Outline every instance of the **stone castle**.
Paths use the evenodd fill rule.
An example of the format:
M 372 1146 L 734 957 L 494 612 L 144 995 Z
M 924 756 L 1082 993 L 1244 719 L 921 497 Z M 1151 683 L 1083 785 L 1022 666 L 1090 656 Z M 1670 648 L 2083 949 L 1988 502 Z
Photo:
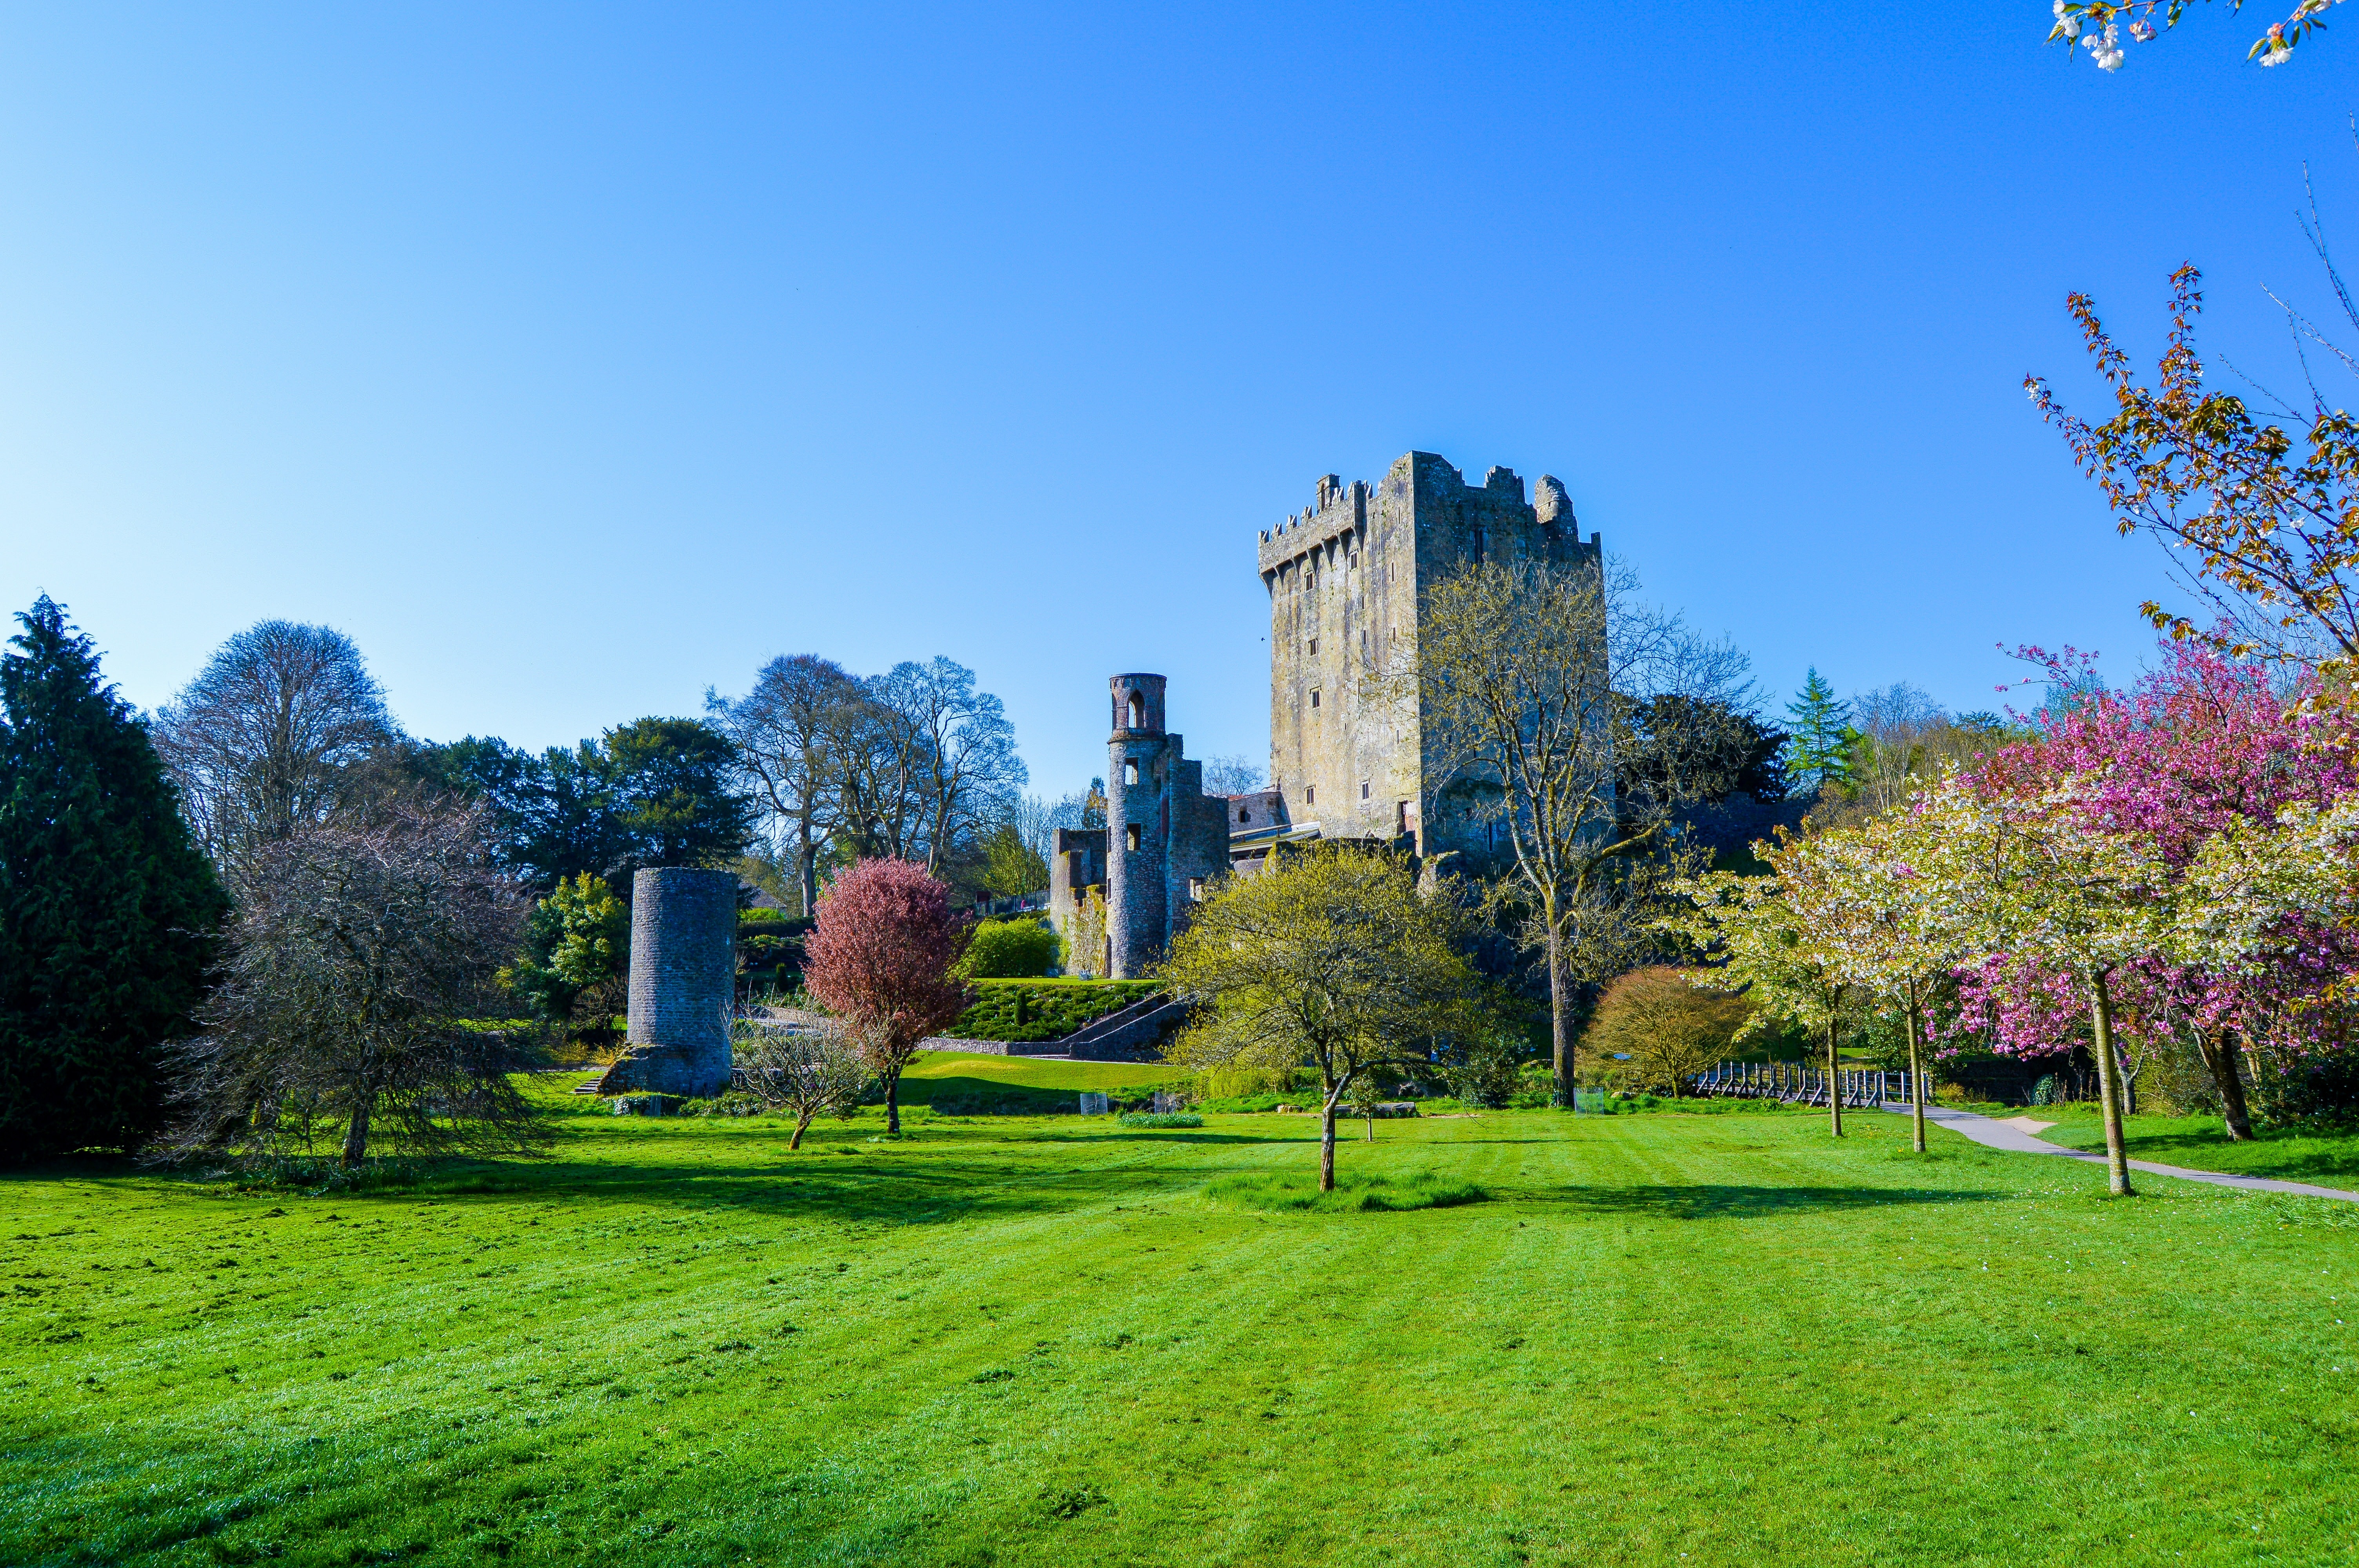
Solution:
M 1160 955 L 1212 876 L 1255 871 L 1278 846 L 1326 838 L 1387 843 L 1422 857 L 1455 852 L 1479 863 L 1492 854 L 1490 827 L 1436 789 L 1421 703 L 1380 703 L 1364 697 L 1370 678 L 1414 655 L 1422 592 L 1453 570 L 1484 560 L 1542 562 L 1560 568 L 1603 570 L 1602 535 L 1582 540 L 1564 487 L 1542 474 L 1530 499 L 1515 472 L 1494 466 L 1478 487 L 1436 454 L 1409 452 L 1375 486 L 1322 476 L 1310 508 L 1259 537 L 1256 567 L 1270 600 L 1270 788 L 1245 795 L 1205 796 L 1200 763 L 1183 757 L 1180 736 L 1165 730 L 1165 677 L 1139 673 L 1113 676 L 1106 828 L 1057 830 L 1051 860 L 1051 917 L 1071 940 L 1073 917 L 1094 888 L 1108 910 L 1102 954 L 1074 956 L 1074 967 L 1114 978 L 1138 978 Z

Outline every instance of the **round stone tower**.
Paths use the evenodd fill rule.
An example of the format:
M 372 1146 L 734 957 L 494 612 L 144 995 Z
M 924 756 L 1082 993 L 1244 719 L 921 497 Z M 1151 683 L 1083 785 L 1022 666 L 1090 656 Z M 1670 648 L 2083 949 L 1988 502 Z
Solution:
M 627 1013 L 628 1043 L 636 1052 L 636 1087 L 701 1098 L 721 1093 L 730 1085 L 732 1062 L 729 1017 L 734 992 L 737 877 L 731 871 L 653 867 L 635 872 Z
M 1109 743 L 1107 831 L 1109 978 L 1138 979 L 1161 954 L 1169 935 L 1167 860 L 1170 837 L 1169 741 L 1165 728 L 1165 676 L 1152 674 L 1124 674 L 1110 678 L 1113 730 Z

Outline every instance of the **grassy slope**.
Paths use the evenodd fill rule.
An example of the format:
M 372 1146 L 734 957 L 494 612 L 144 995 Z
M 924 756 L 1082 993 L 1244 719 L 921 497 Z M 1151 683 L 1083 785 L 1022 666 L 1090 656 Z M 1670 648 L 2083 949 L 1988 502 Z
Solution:
M 2353 1539 L 2359 1350 L 2359 1211 L 2319 1200 L 2255 1197 L 2157 1179 L 2131 1204 L 2101 1200 L 2101 1170 L 1941 1141 L 1933 1158 L 1910 1157 L 1901 1118 L 1860 1115 L 1840 1148 L 1812 1118 L 1501 1116 L 1380 1125 L 1379 1143 L 1345 1145 L 1345 1168 L 1472 1177 L 1495 1202 L 1403 1215 L 1282 1216 L 1212 1205 L 1201 1190 L 1222 1174 L 1307 1169 L 1316 1150 L 1296 1118 L 1217 1118 L 1201 1132 L 1133 1132 L 1101 1120 L 933 1122 L 912 1142 L 876 1142 L 874 1112 L 790 1159 L 771 1123 L 574 1118 L 554 1162 L 501 1168 L 441 1196 L 221 1196 L 102 1166 L 7 1178 L 0 1335 L 0 1562 L 622 1561 L 876 1563 L 1747 1563 L 2346 1562 Z
M 2264 1130 L 2256 1141 L 2235 1143 L 2226 1138 L 2221 1119 L 2215 1116 L 2167 1117 L 2140 1115 L 2125 1119 L 2129 1157 L 2193 1169 L 2280 1178 L 2348 1189 L 2359 1184 L 2359 1138 Z M 2056 1123 L 2037 1136 L 2067 1148 L 2103 1150 L 2103 1127 L 2094 1106 L 2075 1103 L 2062 1106 L 2004 1108 L 1994 1113 Z

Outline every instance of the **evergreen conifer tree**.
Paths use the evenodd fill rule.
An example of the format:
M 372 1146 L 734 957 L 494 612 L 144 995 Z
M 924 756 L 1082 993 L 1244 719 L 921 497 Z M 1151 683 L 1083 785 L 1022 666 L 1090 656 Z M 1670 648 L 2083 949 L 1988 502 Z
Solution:
M 1795 701 L 1787 708 L 1790 729 L 1786 742 L 1786 773 L 1796 795 L 1815 795 L 1830 784 L 1841 785 L 1850 777 L 1852 749 L 1857 737 L 1850 723 L 1850 704 L 1836 697 L 1832 687 L 1813 666 Z
M 23 629 L 0 661 L 0 1157 L 36 1158 L 92 1146 L 129 1149 L 147 1140 L 161 1121 L 160 1044 L 189 1030 L 227 903 L 208 860 L 198 851 L 179 809 L 178 798 L 136 712 L 101 680 L 95 650 L 46 595 L 17 618 Z

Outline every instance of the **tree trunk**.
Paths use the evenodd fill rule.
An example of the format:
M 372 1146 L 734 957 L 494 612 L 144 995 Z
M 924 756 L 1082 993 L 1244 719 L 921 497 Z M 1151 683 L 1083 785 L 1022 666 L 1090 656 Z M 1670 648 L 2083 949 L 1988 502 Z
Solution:
M 1908 1042 L 1912 1100 L 1913 1148 L 1918 1154 L 1927 1152 L 1923 1080 L 1919 1044 L 1919 1011 L 1912 984 L 1907 1012 Z
M 2115 1054 L 2111 1003 L 2104 973 L 2098 972 L 2091 978 L 2091 1006 L 2106 1143 L 2109 1191 L 2114 1196 L 2133 1195 L 2126 1162 L 2119 1081 L 2120 1074 Z
M 1838 1138 L 1843 1136 L 1841 1094 L 1838 1065 L 1838 1025 L 1832 1017 L 1827 1026 L 1826 1073 L 1830 1101 L 1832 1135 Z
M 1326 1193 L 1334 1190 L 1336 1118 L 1333 1099 L 1330 1098 L 1323 1102 L 1320 1179 L 1320 1192 Z
M 788 1145 L 788 1152 L 798 1152 L 801 1140 L 815 1116 L 816 1111 L 807 1111 L 799 1115 Z
M 370 1100 L 364 1099 L 356 1103 L 350 1118 L 342 1152 L 342 1167 L 347 1171 L 358 1168 L 364 1160 L 370 1122 Z
M 900 1130 L 897 1103 L 897 1085 L 900 1070 L 897 1068 L 884 1077 L 888 1134 L 897 1134 Z
M 817 891 L 816 851 L 808 823 L 806 823 L 800 839 L 799 857 L 799 882 L 802 903 L 801 915 L 807 919 L 814 914 Z
M 1573 1053 L 1570 1035 L 1568 991 L 1570 988 L 1561 935 L 1552 907 L 1548 912 L 1546 955 L 1550 1007 L 1554 1102 L 1559 1108 L 1573 1105 Z
M 2232 1142 L 2256 1141 L 2241 1076 L 2238 1052 L 2226 1031 L 2216 1036 L 2200 1029 L 2193 1032 L 2199 1051 L 2219 1090 L 2223 1103 L 2225 1130 Z

